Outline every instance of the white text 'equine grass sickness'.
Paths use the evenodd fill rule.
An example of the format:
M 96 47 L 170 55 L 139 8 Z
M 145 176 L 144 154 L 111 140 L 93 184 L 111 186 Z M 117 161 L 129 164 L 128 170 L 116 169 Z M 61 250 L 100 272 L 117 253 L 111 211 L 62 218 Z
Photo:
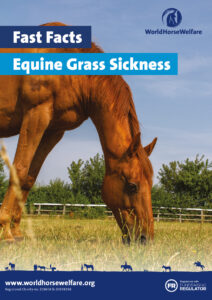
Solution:
M 71 75 L 69 74 L 77 75 L 177 75 L 178 65 L 177 67 L 178 60 L 177 53 L 135 53 L 137 54 L 131 53 L 123 54 L 117 53 L 85 54 L 75 55 L 77 54 L 45 54 L 41 53 L 39 54 L 29 53 L 21 54 L 11 53 L 9 54 L 0 54 L 0 60 L 1 66 L 0 75 Z

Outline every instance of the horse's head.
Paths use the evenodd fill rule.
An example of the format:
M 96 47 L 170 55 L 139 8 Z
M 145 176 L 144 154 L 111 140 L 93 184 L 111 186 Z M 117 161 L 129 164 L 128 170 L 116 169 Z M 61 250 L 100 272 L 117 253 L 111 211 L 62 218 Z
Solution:
M 152 177 L 153 173 L 152 167 L 148 157 L 151 153 L 156 143 L 157 139 L 155 138 L 149 145 L 144 148 L 142 147 L 140 139 L 140 132 L 132 140 L 131 144 L 121 158 L 117 159 L 110 159 L 110 165 L 109 172 L 106 173 L 103 186 L 103 199 L 112 210 L 119 225 L 122 230 L 123 236 L 123 241 L 127 241 L 129 243 L 133 235 L 136 240 L 140 237 L 141 242 L 145 242 L 147 236 L 153 237 L 153 220 L 151 200 Z

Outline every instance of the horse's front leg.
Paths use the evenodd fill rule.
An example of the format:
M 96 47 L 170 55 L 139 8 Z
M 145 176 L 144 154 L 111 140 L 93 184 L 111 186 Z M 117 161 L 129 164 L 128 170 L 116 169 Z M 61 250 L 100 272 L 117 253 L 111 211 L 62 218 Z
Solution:
M 14 166 L 16 170 L 18 178 L 19 178 L 20 188 L 22 188 L 26 180 L 29 170 L 32 161 L 44 133 L 49 125 L 51 118 L 52 110 L 52 106 L 51 102 L 47 102 L 39 105 L 30 109 L 25 113 L 22 124 L 17 148 L 14 161 Z M 13 210 L 16 199 L 16 191 L 14 188 L 14 184 L 12 181 L 12 176 L 10 179 L 9 186 L 0 210 L 0 223 L 3 227 L 4 238 L 9 241 L 14 241 L 10 226 L 11 221 L 13 214 Z
M 122 232 L 122 241 L 125 245 L 126 244 L 130 245 L 131 238 L 129 232 L 129 227 L 127 223 L 125 222 L 123 210 L 122 211 L 116 208 L 111 208 L 111 209 L 116 220 L 118 225 L 120 228 Z M 124 267 L 123 270 L 124 272 Z
M 14 204 L 13 215 L 13 220 L 12 229 L 11 227 L 13 237 L 17 240 L 22 240 L 23 236 L 20 229 L 20 224 L 23 206 L 27 200 L 27 197 L 30 190 L 34 184 L 41 168 L 48 154 L 61 139 L 63 137 L 64 131 L 46 131 L 42 138 L 42 139 L 36 152 L 33 159 L 26 179 L 22 186 L 23 194 L 23 200 L 20 204 L 17 200 Z

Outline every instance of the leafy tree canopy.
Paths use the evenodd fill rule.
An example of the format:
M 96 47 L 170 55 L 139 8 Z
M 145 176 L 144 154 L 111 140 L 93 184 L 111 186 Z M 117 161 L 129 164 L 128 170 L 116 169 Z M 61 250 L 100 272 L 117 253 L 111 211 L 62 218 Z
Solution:
M 171 162 L 167 165 L 163 164 L 161 169 L 159 171 L 159 175 L 158 177 L 162 188 L 165 193 L 172 197 L 173 200 L 177 201 L 177 203 L 182 202 L 181 204 L 187 203 L 185 204 L 191 207 L 208 206 L 212 206 L 212 162 L 202 156 L 197 155 L 194 161 L 187 159 L 183 162 L 175 161 Z
M 68 169 L 69 177 L 71 181 L 71 189 L 74 195 L 81 194 L 87 198 L 90 203 L 97 203 L 102 202 L 101 197 L 101 189 L 105 171 L 104 157 L 98 154 L 84 163 L 80 158 L 77 163 L 73 161 Z

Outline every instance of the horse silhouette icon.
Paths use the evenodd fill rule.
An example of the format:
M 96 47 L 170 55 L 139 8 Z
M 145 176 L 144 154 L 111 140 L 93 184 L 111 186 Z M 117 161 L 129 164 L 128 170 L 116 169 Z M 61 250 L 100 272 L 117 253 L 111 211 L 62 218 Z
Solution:
M 203 271 L 205 267 L 206 266 L 202 265 L 200 261 L 196 261 L 198 262 L 194 262 L 194 265 L 197 267 L 201 268 L 202 270 Z
M 84 264 L 84 266 L 86 269 L 86 271 L 90 271 L 88 270 L 94 271 L 94 266 L 92 265 Z
M 176 11 L 175 11 L 171 13 L 170 13 L 167 18 L 167 25 L 171 27 L 172 27 L 176 26 L 177 22 L 177 18 Z
M 14 264 L 10 262 L 6 268 L 5 266 L 5 271 L 15 271 L 15 264 Z
M 168 266 L 163 265 L 162 268 L 162 270 L 163 268 L 166 273 L 168 271 L 171 272 L 171 268 L 172 267 Z
M 56 271 L 56 267 L 52 267 L 51 263 L 50 266 L 51 271 Z
M 11 271 L 15 271 L 15 264 L 14 264 L 10 262 L 9 264 L 10 268 Z
M 123 271 L 133 271 L 132 266 L 127 264 L 126 260 L 124 265 L 121 265 L 122 272 Z
M 44 266 L 36 266 L 41 270 L 39 271 L 43 270 L 41 271 L 46 271 L 46 267 Z

